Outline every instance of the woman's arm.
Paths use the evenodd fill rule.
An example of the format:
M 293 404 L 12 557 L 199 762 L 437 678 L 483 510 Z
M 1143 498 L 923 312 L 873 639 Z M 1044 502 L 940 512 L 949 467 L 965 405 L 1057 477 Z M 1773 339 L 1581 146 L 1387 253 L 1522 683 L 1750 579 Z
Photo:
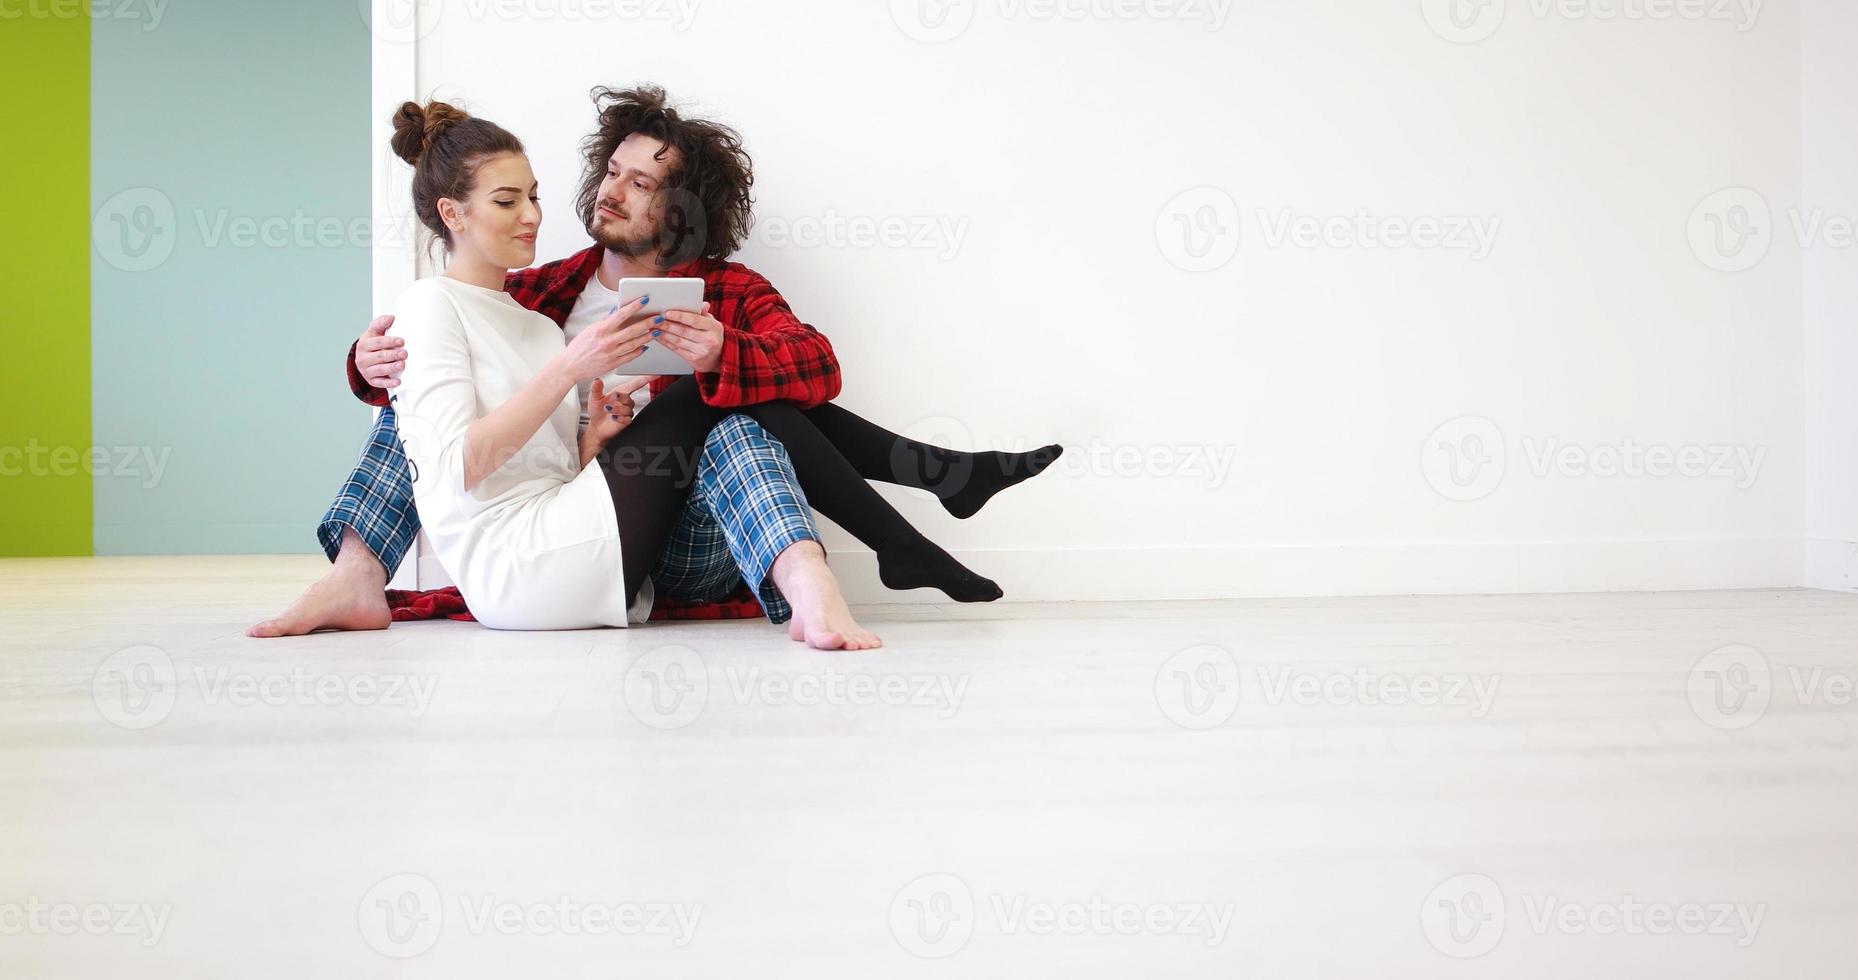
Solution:
M 626 317 L 635 316 L 641 303 L 629 304 L 581 333 L 510 398 L 478 417 L 478 399 L 471 372 L 471 353 L 455 308 L 436 284 L 416 284 L 402 296 L 391 333 L 405 338 L 410 356 L 394 401 L 403 420 L 401 435 L 409 457 L 434 474 L 446 472 L 468 493 L 520 452 L 579 381 L 607 373 L 640 355 L 642 338 L 649 330 L 649 317 L 627 326 Z
M 578 380 L 569 375 L 564 360 L 565 351 L 552 358 L 542 371 L 532 378 L 508 400 L 467 426 L 463 436 L 462 487 L 468 492 L 518 454 L 552 414 L 569 392 L 575 389 Z

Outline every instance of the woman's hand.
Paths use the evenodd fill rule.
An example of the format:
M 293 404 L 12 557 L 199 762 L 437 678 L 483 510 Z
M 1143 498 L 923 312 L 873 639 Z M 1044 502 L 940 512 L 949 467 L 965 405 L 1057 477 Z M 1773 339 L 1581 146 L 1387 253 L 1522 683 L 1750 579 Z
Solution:
M 643 296 L 617 308 L 609 315 L 577 335 L 558 356 L 557 365 L 572 383 L 576 384 L 608 374 L 641 355 L 649 339 L 652 318 L 640 313 L 650 296 Z
M 607 441 L 621 433 L 632 421 L 635 410 L 632 394 L 653 380 L 654 376 L 642 376 L 626 382 L 610 392 L 605 389 L 603 380 L 599 378 L 593 380 L 588 403 L 589 423 L 580 438 L 580 457 L 582 468 L 603 448 Z

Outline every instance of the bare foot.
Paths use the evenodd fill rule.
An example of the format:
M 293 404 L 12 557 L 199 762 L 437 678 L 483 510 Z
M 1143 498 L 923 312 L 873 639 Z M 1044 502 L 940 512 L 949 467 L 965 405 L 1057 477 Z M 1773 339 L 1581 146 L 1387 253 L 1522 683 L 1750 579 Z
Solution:
M 859 626 L 851 614 L 817 543 L 806 540 L 789 547 L 777 559 L 772 572 L 781 591 L 792 606 L 793 616 L 789 624 L 789 637 L 821 650 L 856 650 L 875 649 L 882 646 L 881 637 Z
M 314 583 L 281 615 L 248 628 L 246 636 L 260 638 L 300 635 L 323 629 L 342 630 L 380 630 L 391 625 L 391 614 L 385 598 L 385 570 L 352 530 L 346 533 L 340 556 L 323 578 Z

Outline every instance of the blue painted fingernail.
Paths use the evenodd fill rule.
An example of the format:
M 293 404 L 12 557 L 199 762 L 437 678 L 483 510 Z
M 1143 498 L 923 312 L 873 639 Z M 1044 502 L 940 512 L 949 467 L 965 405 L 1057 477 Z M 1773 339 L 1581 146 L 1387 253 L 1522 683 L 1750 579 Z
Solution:
M 651 333 L 653 337 L 661 336 L 661 331 L 654 329 Z
M 642 296 L 639 302 L 643 304 L 649 303 L 650 298 L 648 293 L 648 295 Z
M 653 323 L 662 323 L 665 321 L 665 317 L 663 315 L 659 315 L 654 319 Z

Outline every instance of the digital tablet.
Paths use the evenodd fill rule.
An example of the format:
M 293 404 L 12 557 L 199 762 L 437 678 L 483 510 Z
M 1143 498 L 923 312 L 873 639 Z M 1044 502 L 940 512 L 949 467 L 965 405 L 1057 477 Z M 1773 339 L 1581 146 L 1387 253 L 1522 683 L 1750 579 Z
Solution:
M 696 277 L 641 277 L 621 279 L 618 284 L 619 305 L 623 306 L 643 295 L 650 297 L 642 312 L 654 314 L 675 310 L 696 313 L 701 312 L 704 290 L 704 280 Z M 674 351 L 648 337 L 644 354 L 618 369 L 626 375 L 687 375 L 695 373 L 693 367 Z

